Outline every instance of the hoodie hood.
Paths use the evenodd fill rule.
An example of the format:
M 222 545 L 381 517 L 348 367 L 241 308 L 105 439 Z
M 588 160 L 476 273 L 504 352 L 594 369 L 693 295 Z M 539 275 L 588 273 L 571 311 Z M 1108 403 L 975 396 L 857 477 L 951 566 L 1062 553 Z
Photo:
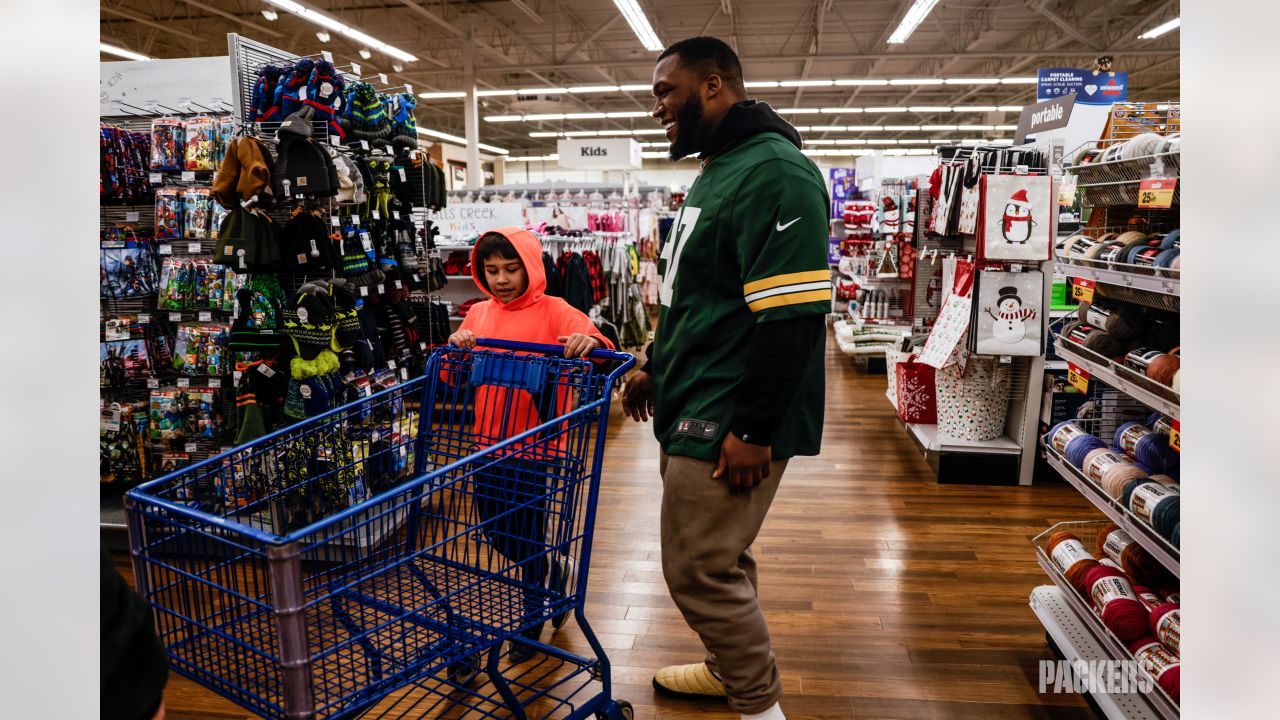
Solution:
M 802 148 L 801 136 L 795 127 L 782 118 L 766 103 L 755 100 L 747 100 L 735 104 L 729 109 L 704 149 L 700 154 L 702 159 L 712 158 L 724 150 L 753 136 L 765 132 L 773 132 L 781 135 L 798 148 Z
M 524 293 L 509 303 L 504 303 L 493 294 L 482 280 L 484 270 L 482 264 L 477 257 L 475 246 L 471 251 L 471 264 L 473 278 L 478 288 L 502 310 L 514 311 L 524 309 L 538 302 L 544 296 L 546 288 L 546 277 L 542 257 L 542 247 L 539 239 L 532 231 L 511 226 L 496 229 L 491 231 L 502 235 L 508 239 L 515 248 L 524 266 L 528 281 L 528 286 Z

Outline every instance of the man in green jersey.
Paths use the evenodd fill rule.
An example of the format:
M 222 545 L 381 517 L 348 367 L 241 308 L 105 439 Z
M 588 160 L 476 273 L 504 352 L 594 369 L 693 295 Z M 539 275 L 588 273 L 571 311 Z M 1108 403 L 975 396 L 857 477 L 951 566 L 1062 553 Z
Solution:
M 757 599 L 755 562 L 750 552 L 790 457 L 819 453 L 824 407 L 825 316 L 830 306 L 830 276 L 826 257 L 829 201 L 823 175 L 801 151 L 800 134 L 767 105 L 747 98 L 741 65 L 732 48 L 716 38 L 698 37 L 676 43 L 662 53 L 653 73 L 654 115 L 665 127 L 673 160 L 698 152 L 703 163 L 660 253 L 660 322 L 645 366 L 630 379 L 623 397 L 624 411 L 639 422 L 653 416 L 664 488 L 661 517 L 663 571 L 674 601 L 707 649 L 706 662 L 660 669 L 654 679 L 655 688 L 664 693 L 727 697 L 732 708 L 750 720 L 784 718 L 779 703 L 782 691 L 767 627 Z

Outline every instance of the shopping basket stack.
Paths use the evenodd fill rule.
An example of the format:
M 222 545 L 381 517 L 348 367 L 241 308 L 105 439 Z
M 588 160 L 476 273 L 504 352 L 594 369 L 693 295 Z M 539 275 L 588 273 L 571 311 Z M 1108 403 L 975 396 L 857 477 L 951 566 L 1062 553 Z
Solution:
M 440 348 L 430 357 L 424 376 L 336 409 L 131 490 L 125 501 L 137 588 L 148 601 L 174 670 L 267 718 L 439 717 L 462 718 L 630 718 L 631 706 L 612 698 L 608 659 L 582 613 L 612 387 L 635 362 L 630 355 L 597 350 L 589 360 L 562 358 L 558 347 L 485 341 L 475 350 Z M 510 663 L 507 640 L 569 614 L 575 618 L 593 654 L 588 658 L 526 639 L 520 642 L 539 651 L 537 662 Z

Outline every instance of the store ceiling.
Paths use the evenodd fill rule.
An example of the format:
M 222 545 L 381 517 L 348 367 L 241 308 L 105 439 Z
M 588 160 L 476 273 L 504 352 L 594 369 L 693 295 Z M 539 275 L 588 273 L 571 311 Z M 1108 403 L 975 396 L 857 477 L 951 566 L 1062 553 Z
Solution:
M 1167 100 L 1179 98 L 1179 33 L 1174 31 L 1152 40 L 1138 40 L 1137 35 L 1179 15 L 1179 0 L 941 0 L 904 45 L 886 44 L 912 0 L 639 0 L 663 44 L 702 33 L 718 36 L 733 44 L 743 61 L 748 81 L 861 79 L 1033 77 L 1038 67 L 1090 67 L 1095 56 L 1111 54 L 1115 69 L 1130 72 L 1130 100 Z M 357 55 L 363 45 L 334 31 L 325 43 L 315 34 L 323 28 L 262 0 L 101 0 L 101 40 L 158 58 L 226 55 L 226 33 L 233 32 L 303 55 L 329 49 L 339 63 L 359 62 L 365 76 L 386 72 L 392 83 L 411 83 L 415 93 L 462 90 L 466 38 L 474 31 L 477 86 L 492 89 L 648 84 L 655 54 L 645 50 L 611 0 L 309 0 L 303 3 L 419 58 L 395 72 L 397 61 L 375 49 L 368 61 Z M 873 126 L 1014 125 L 1017 112 L 936 111 L 927 108 L 1022 105 L 1034 101 L 1034 84 L 962 85 L 958 84 L 755 88 L 751 93 L 778 108 L 915 108 L 919 110 L 794 116 L 795 124 Z M 651 120 L 641 117 L 520 122 L 480 122 L 481 140 L 520 155 L 554 152 L 554 138 L 529 137 L 530 132 L 617 130 L 657 127 Z M 651 108 L 648 92 L 563 93 L 533 105 L 508 96 L 482 97 L 481 116 L 545 113 L 637 112 Z M 417 114 L 421 126 L 463 135 L 462 100 L 420 99 Z M 920 137 L 921 131 L 877 131 L 875 138 Z M 808 137 L 869 137 L 855 133 L 813 132 Z M 1009 131 L 984 131 L 985 137 L 1009 137 Z M 263 9 L 278 11 L 275 22 L 263 17 Z

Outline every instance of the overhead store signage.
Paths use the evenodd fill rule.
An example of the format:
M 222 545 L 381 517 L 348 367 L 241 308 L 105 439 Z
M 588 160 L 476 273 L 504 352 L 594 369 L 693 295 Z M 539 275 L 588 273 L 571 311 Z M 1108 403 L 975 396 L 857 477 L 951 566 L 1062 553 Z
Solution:
M 595 169 L 616 170 L 641 169 L 643 159 L 639 143 L 629 138 L 593 138 L 589 139 L 562 139 L 557 142 L 558 166 L 574 169 Z
M 1043 101 L 1023 108 L 1013 143 L 1018 146 L 1023 143 L 1028 135 L 1044 131 L 1066 127 L 1069 122 L 1076 98 L 1075 94 L 1068 94 L 1060 97 Z
M 514 203 L 471 203 L 450 205 L 432 214 L 431 220 L 443 237 L 453 239 L 469 239 L 488 231 L 511 226 L 519 227 L 525 225 L 521 205 Z
M 1042 100 L 1052 99 L 1073 93 L 1077 96 L 1076 103 L 1088 105 L 1109 105 L 1127 100 L 1127 72 L 1096 72 L 1092 70 L 1065 68 L 1042 68 L 1038 70 L 1037 99 Z

